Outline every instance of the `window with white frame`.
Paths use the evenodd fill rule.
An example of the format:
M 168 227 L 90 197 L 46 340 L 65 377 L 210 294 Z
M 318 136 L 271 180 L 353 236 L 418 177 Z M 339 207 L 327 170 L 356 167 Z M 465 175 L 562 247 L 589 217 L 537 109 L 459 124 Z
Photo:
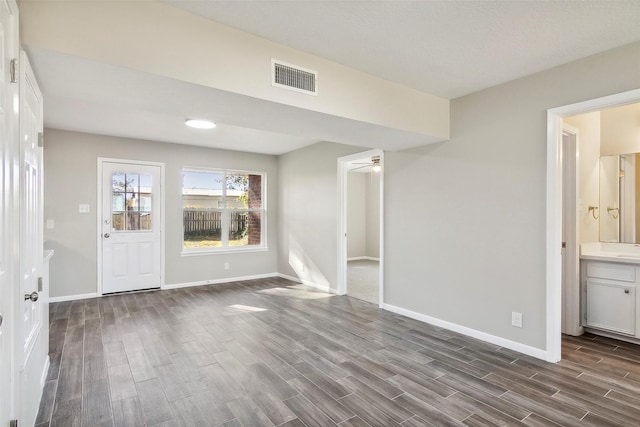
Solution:
M 182 176 L 183 224 L 183 251 L 190 252 L 247 249 L 265 247 L 266 204 L 264 199 L 266 174 L 228 170 L 213 170 L 183 169 Z

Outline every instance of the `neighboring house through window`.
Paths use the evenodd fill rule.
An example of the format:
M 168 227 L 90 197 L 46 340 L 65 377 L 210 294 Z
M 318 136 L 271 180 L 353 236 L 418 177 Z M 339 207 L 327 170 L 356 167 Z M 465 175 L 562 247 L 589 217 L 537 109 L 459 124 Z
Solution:
M 239 250 L 266 247 L 265 236 L 266 211 L 264 198 L 266 175 L 261 173 L 225 170 L 184 169 L 182 189 L 183 209 L 183 252 L 202 252 L 226 250 Z

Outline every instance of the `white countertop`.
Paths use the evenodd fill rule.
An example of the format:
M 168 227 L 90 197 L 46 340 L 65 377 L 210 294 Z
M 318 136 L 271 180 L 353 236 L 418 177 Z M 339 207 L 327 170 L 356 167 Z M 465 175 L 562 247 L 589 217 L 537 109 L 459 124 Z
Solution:
M 640 265 L 640 245 L 627 243 L 610 243 L 595 242 L 580 245 L 580 259 L 595 260 L 601 261 Z

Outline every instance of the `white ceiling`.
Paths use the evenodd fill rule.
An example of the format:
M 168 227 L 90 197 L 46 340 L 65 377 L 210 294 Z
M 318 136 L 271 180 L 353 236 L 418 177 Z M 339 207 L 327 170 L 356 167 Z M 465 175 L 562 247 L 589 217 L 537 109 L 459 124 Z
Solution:
M 174 6 L 248 32 L 441 97 L 453 98 L 635 41 L 640 40 L 640 1 L 290 1 L 189 1 L 166 2 Z M 332 129 L 320 120 L 315 123 L 306 123 L 302 113 L 286 111 L 293 121 L 277 124 L 276 114 L 264 109 L 264 117 L 243 117 L 241 105 L 227 105 L 220 93 L 212 94 L 208 88 L 38 49 L 26 47 L 45 97 L 45 125 L 49 127 L 152 140 L 274 154 L 279 154 L 323 140 L 341 141 L 336 136 L 352 131 L 345 124 L 342 129 Z M 215 111 L 218 128 L 211 132 L 195 131 L 184 126 L 185 114 L 205 114 Z M 411 143 L 415 135 L 370 128 L 369 134 L 359 131 L 361 140 L 380 138 Z

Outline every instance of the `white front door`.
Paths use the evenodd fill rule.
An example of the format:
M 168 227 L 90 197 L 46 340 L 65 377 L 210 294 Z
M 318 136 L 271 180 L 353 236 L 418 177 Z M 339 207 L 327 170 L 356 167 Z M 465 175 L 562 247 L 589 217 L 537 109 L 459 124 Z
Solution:
M 42 171 L 43 151 L 39 144 L 39 136 L 43 130 L 43 103 L 42 96 L 26 56 L 22 51 L 20 58 L 20 221 L 20 291 L 19 298 L 20 340 L 18 349 L 20 356 L 20 422 L 26 425 L 34 424 L 42 389 L 42 372 L 47 352 L 39 348 L 35 349 L 36 343 L 48 342 L 48 338 L 39 334 L 48 335 L 48 330 L 43 323 L 49 320 L 43 318 L 44 304 L 40 297 L 43 256 L 43 230 L 42 226 L 43 210 L 43 180 Z
M 18 84 L 11 83 L 10 68 L 10 61 L 17 56 L 17 37 L 16 33 L 17 17 L 17 5 L 13 2 L 0 1 L 0 233 L 2 237 L 0 241 L 0 426 L 6 426 L 14 415 L 13 410 L 15 406 L 14 397 L 17 389 L 12 374 L 14 367 L 12 344 L 17 316 L 13 312 L 18 290 L 11 286 L 18 273 L 13 265 L 17 257 L 14 253 L 12 243 L 17 236 L 12 225 L 17 224 L 17 219 L 13 215 L 14 199 L 14 186 L 11 173 L 13 160 L 17 157 L 17 116 L 14 110 L 14 102 L 18 96 Z
M 102 161 L 102 200 L 101 225 L 102 263 L 102 294 L 127 291 L 157 288 L 161 286 L 161 166 L 157 165 Z

